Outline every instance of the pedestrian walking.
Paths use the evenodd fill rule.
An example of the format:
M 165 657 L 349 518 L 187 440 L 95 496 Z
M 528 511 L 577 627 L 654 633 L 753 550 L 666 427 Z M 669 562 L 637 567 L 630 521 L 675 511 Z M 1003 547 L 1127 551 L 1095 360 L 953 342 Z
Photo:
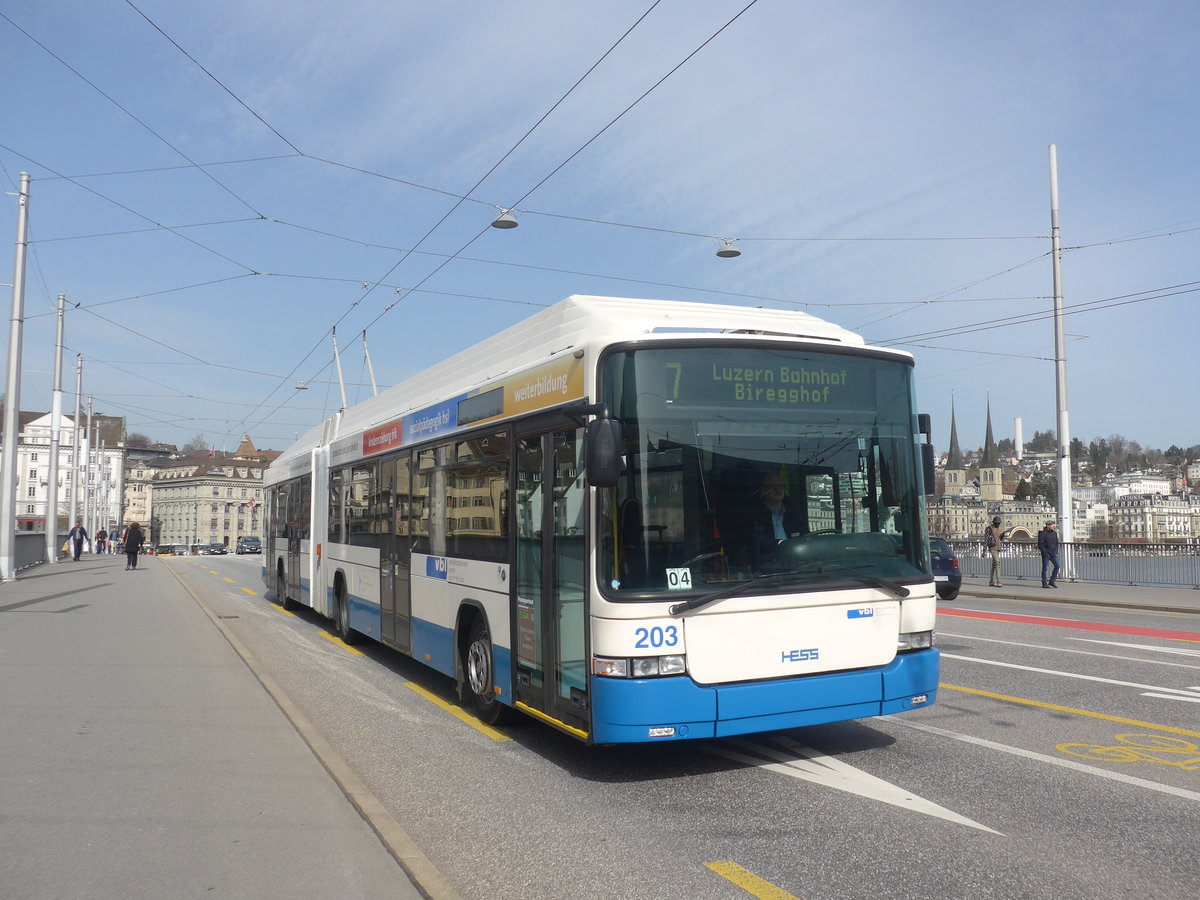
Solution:
M 108 534 L 106 530 L 102 528 L 96 534 L 95 542 L 96 552 L 98 554 L 103 554 L 107 553 L 107 544 Z
M 1009 532 L 1002 529 L 1000 516 L 996 516 L 989 527 L 985 531 L 983 540 L 986 551 L 991 555 L 991 567 L 989 585 L 998 587 L 1003 585 L 1000 580 L 1001 576 L 1000 559 L 1002 543 Z
M 68 534 L 68 538 L 72 545 L 73 557 L 73 561 L 79 561 L 83 549 L 84 543 L 88 538 L 88 534 L 81 521 L 77 521 L 75 525 Z
M 136 570 L 139 552 L 144 540 L 144 535 L 137 522 L 131 522 L 126 531 L 124 541 L 124 548 L 127 558 L 126 570 Z
M 1056 579 L 1060 569 L 1059 557 L 1058 553 L 1060 540 L 1056 528 L 1056 521 L 1047 521 L 1044 528 L 1038 533 L 1037 543 L 1042 559 L 1041 579 L 1043 588 L 1057 588 Z M 1047 576 L 1052 565 L 1053 571 Z

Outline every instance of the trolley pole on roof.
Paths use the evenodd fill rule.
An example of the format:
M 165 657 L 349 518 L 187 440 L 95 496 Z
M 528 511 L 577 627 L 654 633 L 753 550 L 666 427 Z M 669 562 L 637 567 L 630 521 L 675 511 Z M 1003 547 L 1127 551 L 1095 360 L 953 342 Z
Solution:
M 18 223 L 13 278 L 7 380 L 4 414 L 2 480 L 0 487 L 0 580 L 11 581 L 17 578 L 16 543 L 16 492 L 17 478 L 20 398 L 21 354 L 23 335 L 23 317 L 30 178 L 29 173 L 21 173 L 18 200 Z
M 341 406 L 339 412 L 344 412 L 347 408 L 347 402 L 339 351 L 336 339 L 336 325 L 332 330 L 332 336 L 334 359 L 336 365 L 339 388 L 340 388 Z
M 1073 522 L 1071 468 L 1063 310 L 1063 296 L 1061 266 L 1061 249 L 1059 229 L 1059 201 L 1056 145 L 1051 144 L 1049 148 L 1051 206 L 1051 231 L 1053 275 L 1057 421 L 1057 436 L 1058 512 L 1060 539 L 1067 544 L 1073 541 Z
M 362 334 L 362 340 L 364 355 L 371 382 L 373 397 L 378 395 L 377 383 L 367 344 L 365 328 Z

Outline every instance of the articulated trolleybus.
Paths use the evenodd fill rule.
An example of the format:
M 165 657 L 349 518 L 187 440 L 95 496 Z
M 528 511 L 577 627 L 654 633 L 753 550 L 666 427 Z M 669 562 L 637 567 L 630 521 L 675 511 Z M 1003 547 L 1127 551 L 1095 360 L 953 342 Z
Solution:
M 269 595 L 285 606 L 305 605 L 330 618 L 345 641 L 373 638 L 455 679 L 462 699 L 487 723 L 524 713 L 594 745 L 689 739 L 759 732 L 901 712 L 934 702 L 940 661 L 933 645 L 935 599 L 924 508 L 924 486 L 933 484 L 928 419 L 914 411 L 913 360 L 903 352 L 868 347 L 859 336 L 801 312 L 661 301 L 574 296 L 322 423 L 285 452 L 266 472 L 269 524 L 263 567 Z

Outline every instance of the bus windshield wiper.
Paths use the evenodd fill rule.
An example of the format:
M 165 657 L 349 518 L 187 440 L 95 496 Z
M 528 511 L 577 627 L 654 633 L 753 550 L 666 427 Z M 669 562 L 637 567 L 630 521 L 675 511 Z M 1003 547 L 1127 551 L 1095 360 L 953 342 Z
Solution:
M 676 615 L 705 606 L 713 602 L 742 594 L 756 587 L 781 583 L 794 578 L 808 579 L 821 574 L 817 571 L 807 570 L 798 570 L 787 572 L 770 574 L 757 577 L 729 588 L 722 589 L 696 597 L 670 607 L 669 611 L 671 615 Z
M 856 568 L 843 566 L 823 566 L 818 571 L 822 574 L 842 574 L 866 584 L 889 591 L 901 598 L 907 598 L 911 592 L 908 588 L 894 581 L 867 574 L 860 571 Z
M 843 575 L 860 582 L 886 590 L 901 598 L 910 596 L 910 589 L 896 582 L 864 573 L 854 568 L 842 566 L 814 566 L 787 572 L 763 575 L 729 588 L 723 589 L 696 597 L 670 607 L 669 614 L 678 616 L 685 612 L 703 607 L 713 602 L 744 594 L 756 587 L 785 583 L 793 579 L 802 579 L 806 580 L 829 575 Z

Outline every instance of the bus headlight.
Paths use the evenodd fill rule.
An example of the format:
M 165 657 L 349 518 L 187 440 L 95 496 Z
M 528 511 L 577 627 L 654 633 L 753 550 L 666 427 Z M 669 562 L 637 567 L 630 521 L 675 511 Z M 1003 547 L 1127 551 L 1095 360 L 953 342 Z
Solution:
M 928 649 L 933 646 L 933 631 L 920 631 L 922 632 L 901 633 L 898 637 L 898 652 L 902 652 Z
M 592 674 L 607 677 L 619 677 L 646 678 L 686 674 L 686 655 L 671 655 L 662 657 L 618 658 L 593 657 Z

